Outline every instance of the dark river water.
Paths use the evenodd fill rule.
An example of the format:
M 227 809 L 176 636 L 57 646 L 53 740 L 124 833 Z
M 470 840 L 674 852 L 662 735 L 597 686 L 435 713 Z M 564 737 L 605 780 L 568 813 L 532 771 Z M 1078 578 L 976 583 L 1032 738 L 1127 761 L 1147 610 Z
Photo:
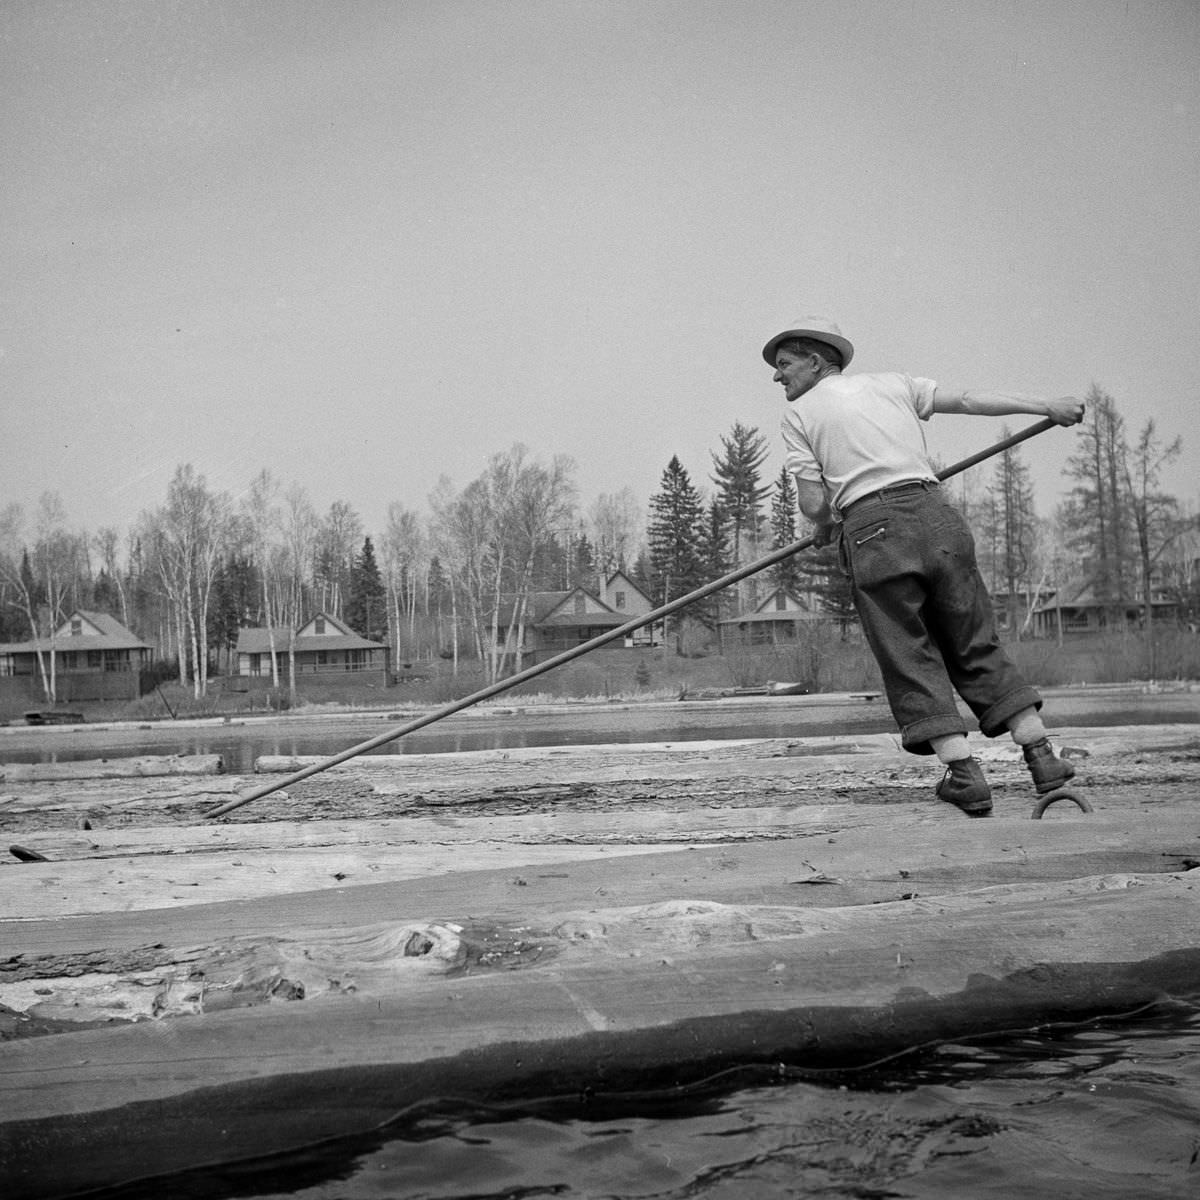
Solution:
M 1193 998 L 1085 1025 L 1021 1031 L 964 1044 L 927 1047 L 866 1070 L 816 1075 L 781 1066 L 730 1072 L 686 1093 L 613 1099 L 548 1098 L 501 1109 L 465 1109 L 449 1104 L 410 1114 L 368 1134 L 264 1161 L 230 1165 L 104 1194 L 141 1200 L 252 1197 L 298 1200 L 513 1200 L 536 1197 L 608 1200 L 759 1200 L 909 1197 L 924 1200 L 1197 1200 L 1200 1196 L 1200 984 Z M 785 736 L 849 736 L 893 729 L 883 703 L 801 697 L 765 701 L 541 712 L 516 708 L 462 713 L 379 751 L 424 753 L 506 747 Z M 399 712 L 351 719 L 195 727 L 162 725 L 94 736 L 90 731 L 0 731 L 0 760 L 28 761 L 151 753 L 221 753 L 230 771 L 248 771 L 259 754 L 331 755 L 405 722 Z M 1048 696 L 1046 717 L 1053 727 L 1200 723 L 1200 696 L 1077 695 Z
M 553 707 L 489 706 L 465 710 L 374 749 L 373 754 L 432 753 L 563 745 L 619 744 L 769 737 L 846 737 L 895 731 L 885 701 L 845 697 L 801 696 L 649 705 L 589 705 Z M 401 710 L 350 716 L 237 720 L 227 723 L 159 722 L 118 727 L 95 723 L 60 729 L 0 729 L 0 762 L 64 761 L 144 754 L 220 754 L 229 773 L 249 773 L 260 755 L 331 756 L 409 723 L 418 712 Z M 1047 692 L 1044 716 L 1050 728 L 1200 723 L 1200 693 L 1145 694 L 1097 689 Z
M 209 1200 L 252 1196 L 267 1200 L 512 1200 L 559 1196 L 580 1200 L 750 1200 L 900 1198 L 940 1200 L 1193 1200 L 1200 1195 L 1200 1003 L 1169 1002 L 1127 1017 L 926 1048 L 862 1071 L 813 1075 L 781 1067 L 732 1072 L 684 1095 L 647 1095 L 610 1102 L 549 1099 L 494 1110 L 440 1105 L 365 1135 L 262 1161 L 242 1163 L 103 1193 L 112 1200 Z

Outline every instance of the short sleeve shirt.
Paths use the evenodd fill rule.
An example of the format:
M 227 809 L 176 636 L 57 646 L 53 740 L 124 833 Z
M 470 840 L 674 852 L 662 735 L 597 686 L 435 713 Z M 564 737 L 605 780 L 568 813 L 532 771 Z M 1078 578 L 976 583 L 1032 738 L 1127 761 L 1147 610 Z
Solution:
M 782 423 L 787 469 L 800 480 L 823 483 L 832 508 L 839 514 L 852 502 L 881 488 L 915 480 L 937 480 L 929 459 L 923 424 L 932 415 L 936 382 L 895 372 L 846 375 L 829 375 L 787 407 Z

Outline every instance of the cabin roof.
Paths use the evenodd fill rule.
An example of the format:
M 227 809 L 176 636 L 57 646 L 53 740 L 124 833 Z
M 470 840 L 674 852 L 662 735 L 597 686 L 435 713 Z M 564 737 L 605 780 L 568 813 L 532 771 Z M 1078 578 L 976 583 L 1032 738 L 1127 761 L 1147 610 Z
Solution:
M 272 631 L 265 627 L 247 627 L 239 630 L 236 648 L 237 653 L 270 653 L 273 632 L 275 653 L 287 654 L 291 632 L 286 628 L 276 628 Z M 354 633 L 329 635 L 295 636 L 295 650 L 300 653 L 323 650 L 385 649 L 382 643 L 369 640 Z
M 153 649 L 151 645 L 140 639 L 109 614 L 85 610 L 76 610 L 55 630 L 54 645 L 55 651 L 120 650 Z M 36 640 L 0 644 L 0 653 L 34 653 L 48 650 L 50 646 L 50 637 L 44 637 Z M 70 635 L 70 625 L 77 616 L 99 632 Z

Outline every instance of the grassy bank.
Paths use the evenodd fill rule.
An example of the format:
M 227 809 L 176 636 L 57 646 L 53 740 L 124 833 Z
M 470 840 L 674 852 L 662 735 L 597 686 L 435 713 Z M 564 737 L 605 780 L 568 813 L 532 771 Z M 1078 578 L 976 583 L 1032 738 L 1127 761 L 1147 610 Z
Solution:
M 732 649 L 723 654 L 679 655 L 664 646 L 650 650 L 602 649 L 544 674 L 505 694 L 526 701 L 675 699 L 685 691 L 758 687 L 773 681 L 803 684 L 809 692 L 880 691 L 880 675 L 868 650 L 857 635 L 844 640 L 826 629 L 788 646 Z M 1031 683 L 1043 687 L 1200 679 L 1200 638 L 1185 630 L 1157 631 L 1153 644 L 1141 633 L 1113 634 L 1065 639 L 1063 643 L 1044 640 L 1007 643 L 1010 654 Z M 197 699 L 179 683 L 167 683 L 136 701 L 70 704 L 90 720 L 151 720 L 280 711 L 290 708 L 285 688 L 277 692 L 265 687 L 243 693 L 225 689 L 218 677 L 207 696 Z M 467 664 L 455 675 L 446 663 L 431 664 L 427 679 L 347 695 L 345 689 L 305 688 L 296 707 L 297 711 L 393 708 L 444 704 L 478 691 L 486 682 L 481 672 Z M 15 702 L 0 712 L 0 721 L 20 720 L 25 710 L 40 705 Z

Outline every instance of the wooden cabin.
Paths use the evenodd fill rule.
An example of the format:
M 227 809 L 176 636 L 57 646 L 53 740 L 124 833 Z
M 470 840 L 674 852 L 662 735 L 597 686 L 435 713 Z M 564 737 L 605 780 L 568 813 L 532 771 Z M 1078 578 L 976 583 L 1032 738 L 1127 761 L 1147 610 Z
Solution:
M 140 672 L 150 664 L 154 649 L 107 613 L 76 610 L 49 637 L 17 643 L 0 644 L 0 696 L 8 699 L 42 701 L 48 699 L 46 687 L 53 679 L 53 701 L 63 703 L 96 700 L 136 699 L 140 694 Z
M 755 646 L 784 644 L 796 641 L 802 627 L 830 619 L 828 615 L 817 610 L 790 588 L 776 587 L 754 608 L 718 622 L 718 635 L 722 651 L 729 646 Z
M 1035 608 L 1033 615 L 1033 631 L 1036 636 L 1055 637 L 1071 634 L 1091 634 L 1113 629 L 1142 627 L 1145 619 L 1145 606 L 1140 598 L 1112 602 L 1098 598 L 1093 584 L 1089 580 L 1066 585 L 1050 594 L 1049 598 Z M 1153 590 L 1151 600 L 1152 617 L 1155 623 L 1176 621 L 1179 617 L 1179 603 L 1162 591 Z
M 294 649 L 297 686 L 332 683 L 348 683 L 368 687 L 382 687 L 387 685 L 387 645 L 363 638 L 336 616 L 322 612 L 312 617 L 294 633 Z M 237 690 L 248 690 L 253 682 L 269 685 L 273 677 L 271 655 L 275 656 L 277 673 L 281 683 L 288 680 L 291 633 L 287 628 L 248 627 L 239 631 L 236 649 L 237 673 L 229 682 Z
M 605 579 L 599 597 L 625 621 L 651 612 L 654 607 L 653 601 L 624 571 L 616 571 Z M 627 647 L 650 647 L 662 644 L 662 622 L 654 622 L 635 631 L 624 639 L 623 645 Z
M 559 591 L 534 592 L 525 600 L 523 658 L 528 664 L 540 661 L 584 643 L 651 611 L 653 607 L 651 599 L 626 575 L 619 570 L 605 580 L 599 594 L 580 587 Z M 661 623 L 656 622 L 610 642 L 600 649 L 613 648 L 650 647 L 661 643 L 662 633 Z M 512 596 L 499 616 L 498 639 L 503 644 L 511 626 L 520 619 L 518 599 Z

